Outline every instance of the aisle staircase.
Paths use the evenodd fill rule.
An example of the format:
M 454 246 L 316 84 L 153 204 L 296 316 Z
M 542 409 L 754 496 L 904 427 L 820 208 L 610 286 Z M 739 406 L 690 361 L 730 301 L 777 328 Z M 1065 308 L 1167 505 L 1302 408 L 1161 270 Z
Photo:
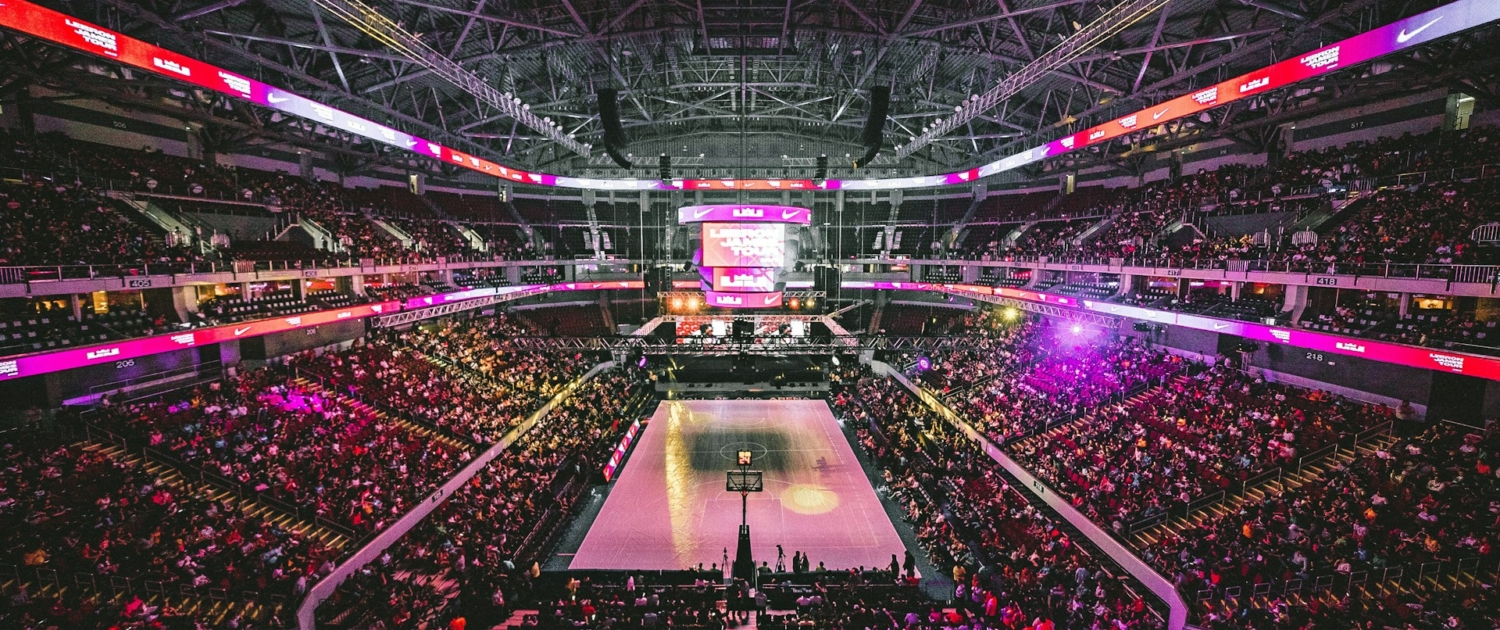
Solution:
M 96 442 L 91 442 L 84 445 L 85 450 L 93 451 L 120 462 L 138 466 L 172 487 L 188 492 L 199 493 L 214 501 L 233 503 L 247 515 L 261 519 L 283 528 L 317 540 L 334 550 L 343 551 L 352 541 L 346 536 L 326 528 L 304 522 L 296 517 L 262 504 L 247 500 L 230 492 L 207 483 L 193 481 L 180 470 L 113 444 Z
M 1351 449 L 1340 449 L 1330 456 L 1304 466 L 1300 471 L 1291 471 L 1273 478 L 1262 484 L 1247 489 L 1244 494 L 1233 496 L 1224 501 L 1207 506 L 1184 517 L 1180 516 L 1132 534 L 1128 541 L 1138 549 L 1144 549 L 1156 544 L 1165 536 L 1175 536 L 1186 530 L 1200 526 L 1210 519 L 1229 515 L 1239 511 L 1240 507 L 1248 502 L 1262 502 L 1272 495 L 1296 489 L 1321 480 L 1334 468 L 1348 465 L 1360 457 L 1373 454 L 1378 450 L 1387 449 L 1397 441 L 1396 437 L 1388 432 Z
M 106 584 L 89 574 L 76 574 L 71 585 L 65 585 L 59 578 L 34 584 L 33 596 L 52 597 L 76 596 L 121 604 L 138 596 L 147 606 L 169 606 L 183 617 L 200 619 L 216 627 L 224 626 L 234 619 L 257 624 L 287 617 L 297 603 L 279 595 L 273 595 L 261 601 L 261 594 L 255 591 L 236 593 L 217 588 L 193 588 L 187 585 L 168 585 L 139 578 L 111 576 Z M 201 494 L 213 500 L 234 504 L 248 515 L 260 518 L 323 543 L 340 554 L 352 543 L 347 537 L 322 527 L 309 524 L 275 509 L 243 498 L 206 483 L 194 482 L 178 470 L 109 442 L 81 442 L 81 448 L 123 463 L 139 466 L 167 485 L 186 494 Z M 15 584 L 5 583 L 7 590 Z
M 1039 441 L 1052 442 L 1066 436 L 1071 426 L 1077 423 L 1092 420 L 1097 413 L 1097 409 L 1092 412 L 1071 421 L 1058 423 L 1015 441 L 1007 445 L 1007 450 L 1013 452 L 1024 449 Z M 1139 402 L 1155 395 L 1163 388 L 1160 387 L 1150 387 L 1126 398 L 1123 402 L 1126 406 L 1133 406 Z M 1174 379 L 1183 377 L 1177 375 Z
M 476 446 L 472 441 L 437 427 L 417 423 L 367 403 L 362 400 L 343 393 L 326 388 L 318 382 L 299 375 L 292 380 L 297 386 L 310 391 L 320 391 L 333 398 L 356 412 L 373 416 L 384 422 L 396 425 L 404 430 L 461 451 L 471 450 Z

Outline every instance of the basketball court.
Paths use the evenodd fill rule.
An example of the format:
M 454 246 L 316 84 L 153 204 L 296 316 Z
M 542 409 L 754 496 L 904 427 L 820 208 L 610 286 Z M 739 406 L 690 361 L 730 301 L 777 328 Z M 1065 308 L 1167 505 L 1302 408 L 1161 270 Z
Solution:
M 725 490 L 726 472 L 736 468 L 737 451 L 749 450 L 753 456 L 752 469 L 764 471 L 764 492 L 749 495 L 748 510 L 755 560 L 776 563 L 777 543 L 784 547 L 789 567 L 794 550 L 809 554 L 812 567 L 823 561 L 829 569 L 888 566 L 892 553 L 900 557 L 905 548 L 826 403 L 820 400 L 688 400 L 661 403 L 570 564 L 570 569 L 679 569 L 723 563 L 727 548 L 732 561 L 741 517 L 741 496 Z

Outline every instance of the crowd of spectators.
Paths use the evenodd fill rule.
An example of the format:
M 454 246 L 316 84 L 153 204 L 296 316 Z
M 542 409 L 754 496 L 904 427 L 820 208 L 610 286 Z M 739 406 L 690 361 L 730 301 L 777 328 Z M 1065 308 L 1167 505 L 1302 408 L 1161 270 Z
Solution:
M 603 372 L 578 387 L 519 440 L 501 454 L 392 550 L 388 570 L 423 576 L 443 576 L 462 585 L 456 595 L 462 610 L 442 613 L 447 616 L 465 615 L 470 621 L 506 619 L 511 603 L 528 594 L 538 573 L 539 550 L 551 532 L 570 517 L 578 494 L 588 477 L 596 473 L 634 418 L 628 416 L 647 384 L 643 374 L 631 368 Z M 404 582 L 371 578 L 342 588 L 326 606 L 331 613 L 348 607 L 351 602 L 388 600 L 384 592 L 372 594 L 366 590 L 384 585 L 409 591 Z M 423 612 L 438 612 L 440 605 Z
M 1103 406 L 1087 416 L 1040 437 L 1019 442 L 1010 448 L 1014 457 L 1054 487 L 1093 520 L 1122 533 L 1130 523 L 1185 506 L 1193 500 L 1224 490 L 1265 470 L 1295 462 L 1301 456 L 1391 418 L 1391 408 L 1355 402 L 1324 392 L 1267 382 L 1221 363 L 1194 376 L 1179 376 L 1143 396 Z
M 89 188 L 76 185 L 37 180 L 24 182 L 0 184 L 0 265 L 76 265 L 99 264 L 134 265 L 196 261 L 198 257 L 188 248 L 167 245 L 162 238 L 128 219 L 112 207 L 114 201 Z
M 415 241 L 412 248 L 430 257 L 450 257 L 462 255 L 470 252 L 470 245 L 457 231 L 453 226 L 438 220 L 419 218 L 404 218 L 402 219 L 388 219 L 391 223 L 409 235 Z
M 278 368 L 266 368 L 194 388 L 179 395 L 109 406 L 103 423 L 127 435 L 143 437 L 149 445 L 208 473 L 215 474 L 255 493 L 264 493 L 358 532 L 377 532 L 410 509 L 414 503 L 451 474 L 473 454 L 424 439 L 409 430 L 357 408 L 323 390 L 299 384 Z
M 1337 463 L 1317 482 L 1286 490 L 1271 489 L 1261 498 L 1249 497 L 1235 509 L 1212 514 L 1193 527 L 1165 535 L 1143 551 L 1141 556 L 1172 578 L 1186 595 L 1237 587 L 1247 594 L 1260 584 L 1279 594 L 1291 580 L 1310 585 L 1319 577 L 1334 576 L 1345 585 L 1357 573 L 1374 585 L 1385 577 L 1388 569 L 1415 575 L 1432 566 L 1452 575 L 1462 562 L 1495 564 L 1494 547 L 1500 527 L 1500 476 L 1494 468 L 1500 455 L 1500 436 L 1455 424 L 1439 423 L 1418 430 L 1386 448 L 1371 448 L 1347 464 Z
M 1076 418 L 1105 402 L 1122 400 L 1126 394 L 1160 382 L 1181 368 L 1180 358 L 1146 346 L 1133 338 L 1100 339 L 1096 330 L 1073 329 L 1048 320 L 1016 314 L 1011 322 L 1004 321 L 1004 311 L 989 311 L 979 316 L 963 342 L 931 354 L 931 368 L 916 375 L 918 379 L 997 443 L 1004 444 L 1054 423 Z
M 953 567 L 955 596 L 962 614 L 993 627 L 1140 628 L 1160 627 L 1160 621 L 1122 581 L 1105 570 L 1047 515 L 1029 503 L 1001 475 L 999 466 L 970 441 L 890 379 L 874 377 L 867 369 L 847 368 L 836 375 L 831 402 L 837 415 L 855 429 L 858 441 L 882 469 L 884 491 L 900 504 L 935 566 Z M 881 627 L 906 627 L 904 621 Z
M 1500 344 L 1500 321 L 1482 317 L 1475 313 L 1458 313 L 1451 311 L 1439 310 L 1435 312 L 1413 312 L 1401 317 L 1390 317 L 1375 328 L 1359 331 L 1364 334 L 1391 341 L 1419 345 L 1429 345 L 1445 347 L 1479 347 L 1493 348 Z
M 1055 257 L 1148 259 L 1165 263 L 1255 261 L 1302 270 L 1391 263 L 1446 264 L 1494 264 L 1496 256 L 1469 236 L 1474 227 L 1499 221 L 1491 166 L 1480 180 L 1479 166 L 1500 161 L 1500 142 L 1488 128 L 1455 133 L 1412 134 L 1290 154 L 1271 166 L 1230 164 L 1168 180 L 1149 183 L 1119 196 L 1100 196 L 1100 206 L 1082 214 L 1112 214 L 1111 222 L 1079 247 L 1042 229 L 1039 239 L 1025 237 L 1008 248 L 996 242 L 977 243 L 960 253 L 969 258 L 1044 255 Z M 1251 234 L 1212 235 L 1174 243 L 1161 238 L 1164 230 L 1174 220 L 1224 213 L 1305 213 L 1327 205 L 1329 195 L 1343 195 L 1356 181 L 1376 191 L 1320 227 L 1315 242 L 1293 243 L 1289 233 L 1258 240 Z M 1393 175 L 1430 171 L 1429 176 L 1395 180 Z M 1031 228 L 1028 234 L 1048 225 L 1044 223 Z
M 6 229 L 0 225 L 0 234 L 15 232 L 15 238 L 28 237 L 23 253 L 12 247 L 3 263 L 38 264 L 178 262 L 220 257 L 235 258 L 238 247 L 213 249 L 208 256 L 164 244 L 183 236 L 133 224 L 126 217 L 130 212 L 113 208 L 100 192 L 105 186 L 155 197 L 169 207 L 181 199 L 217 200 L 264 207 L 268 213 L 292 213 L 328 231 L 335 243 L 329 250 L 297 255 L 309 262 L 329 263 L 358 258 L 411 262 L 479 253 L 453 227 L 430 216 L 413 218 L 384 196 L 376 195 L 383 203 L 361 204 L 366 197 L 332 182 L 315 182 L 284 173 L 240 168 L 169 155 L 149 147 L 136 150 L 73 140 L 58 133 L 26 137 L 0 131 L 0 168 L 16 168 L 23 185 L 5 187 L 6 214 L 0 215 L 21 227 Z M 384 215 L 406 217 L 389 220 L 414 238 L 407 248 L 372 219 Z M 514 258 L 524 244 L 500 237 L 493 244 L 492 255 Z M 41 188 L 56 190 L 47 196 L 35 190 Z
M 505 314 L 452 325 L 413 328 L 341 353 L 330 353 L 294 362 L 295 367 L 324 378 L 331 386 L 359 399 L 485 445 L 497 440 L 579 374 L 598 361 L 582 353 L 550 353 L 519 349 L 512 337 L 527 334 Z
M 5 603 L 0 606 L 0 627 L 25 629 L 58 628 L 157 628 L 228 627 L 253 628 L 257 620 L 231 613 L 217 623 L 180 613 L 159 601 L 148 604 L 147 583 L 160 582 L 168 593 L 185 589 L 207 599 L 214 590 L 233 598 L 271 596 L 293 603 L 319 575 L 331 571 L 336 553 L 316 540 L 244 512 L 231 501 L 217 501 L 188 488 L 163 481 L 136 464 L 112 456 L 102 449 L 67 443 L 49 435 L 11 431 L 0 446 L 0 546 L 4 546 L 5 562 L 20 567 L 22 580 L 6 582 Z M 51 570 L 79 588 L 58 589 L 26 579 L 38 570 Z M 115 598 L 100 597 L 97 590 L 82 588 L 86 581 L 108 591 L 112 580 L 126 580 L 135 590 Z

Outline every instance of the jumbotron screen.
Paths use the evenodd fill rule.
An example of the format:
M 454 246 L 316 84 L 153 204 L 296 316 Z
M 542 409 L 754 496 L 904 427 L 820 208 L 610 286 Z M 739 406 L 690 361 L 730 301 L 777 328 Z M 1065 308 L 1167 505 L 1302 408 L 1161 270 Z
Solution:
M 701 265 L 705 267 L 725 267 L 778 268 L 783 265 L 786 251 L 786 234 L 785 225 L 780 223 L 703 223 L 702 244 L 703 257 Z
M 711 290 L 725 292 L 771 292 L 777 290 L 778 269 L 772 268 L 704 267 L 706 279 L 710 281 Z

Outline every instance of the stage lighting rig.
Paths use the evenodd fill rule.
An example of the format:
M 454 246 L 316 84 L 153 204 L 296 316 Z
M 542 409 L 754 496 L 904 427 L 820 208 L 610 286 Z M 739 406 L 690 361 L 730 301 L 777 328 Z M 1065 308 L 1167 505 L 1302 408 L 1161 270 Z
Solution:
M 437 76 L 467 92 L 481 102 L 498 110 L 516 121 L 558 144 L 586 158 L 590 156 L 590 146 L 578 141 L 560 125 L 551 119 L 533 113 L 530 106 L 508 92 L 503 94 L 488 81 L 433 48 L 416 36 L 372 7 L 358 0 L 312 0 L 316 6 L 335 15 L 372 39 L 385 45 L 396 53 Z
M 1086 52 L 1104 43 L 1119 33 L 1167 4 L 1171 0 L 1128 0 L 1113 7 L 1096 20 L 1080 29 L 1056 46 L 1017 71 L 1009 74 L 998 84 L 982 95 L 973 95 L 958 106 L 953 116 L 936 121 L 911 141 L 897 147 L 896 159 L 904 159 L 952 130 L 963 126 L 973 119 L 997 106 L 1050 73 L 1061 69 Z

